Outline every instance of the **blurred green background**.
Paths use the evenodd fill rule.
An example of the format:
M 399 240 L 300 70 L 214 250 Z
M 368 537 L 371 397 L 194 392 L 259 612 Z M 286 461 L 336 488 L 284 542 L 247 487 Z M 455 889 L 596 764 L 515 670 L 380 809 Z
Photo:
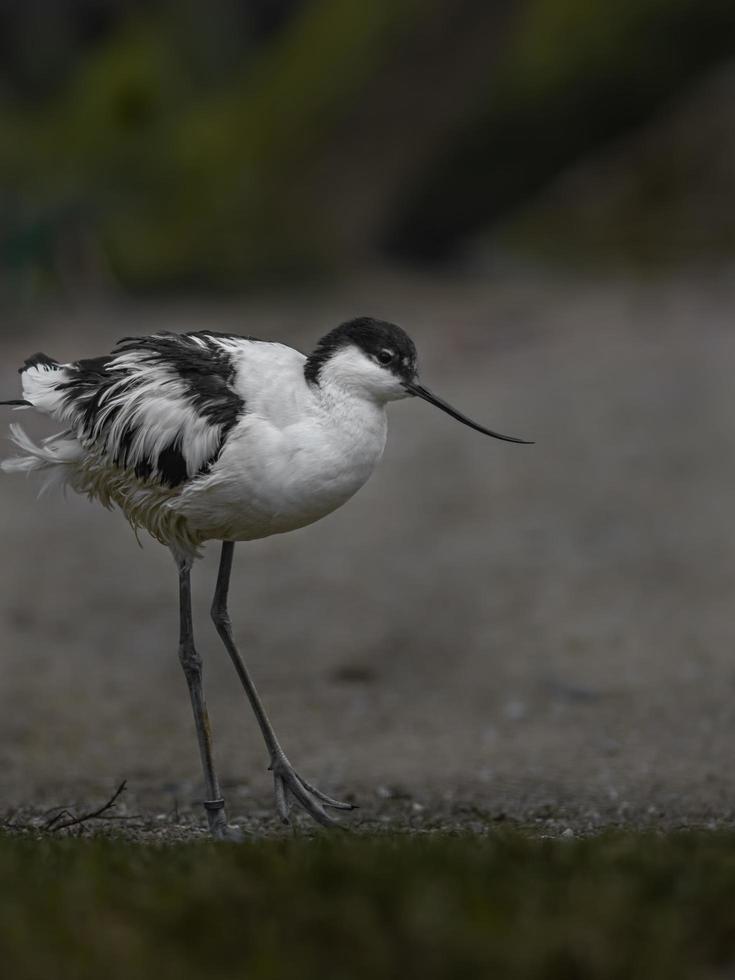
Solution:
M 259 284 L 330 277 L 361 266 L 438 263 L 477 266 L 509 261 L 611 263 L 646 267 L 729 255 L 735 247 L 735 219 L 729 204 L 735 172 L 733 122 L 735 7 L 730 0 L 478 0 L 174 0 L 28 0 L 0 6 L 0 287 L 6 300 L 77 291 L 248 290 Z

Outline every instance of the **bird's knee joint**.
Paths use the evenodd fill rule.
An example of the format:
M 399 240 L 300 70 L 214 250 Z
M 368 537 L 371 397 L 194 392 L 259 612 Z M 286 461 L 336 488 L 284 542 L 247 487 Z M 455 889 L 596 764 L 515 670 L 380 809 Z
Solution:
M 227 609 L 217 605 L 213 605 L 211 609 L 211 617 L 216 627 L 229 630 L 231 627 L 231 623 L 228 611 Z
M 180 662 L 187 676 L 201 674 L 202 668 L 202 663 L 201 658 L 196 650 L 189 647 L 181 647 L 179 650 L 179 656 Z

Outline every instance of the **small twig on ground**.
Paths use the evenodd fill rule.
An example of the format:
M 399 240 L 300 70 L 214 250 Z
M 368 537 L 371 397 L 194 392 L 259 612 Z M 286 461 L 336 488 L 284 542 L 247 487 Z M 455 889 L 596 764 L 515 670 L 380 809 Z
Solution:
M 56 805 L 41 812 L 41 816 L 48 817 L 52 814 L 56 814 L 60 811 L 66 808 L 62 805 Z
M 126 780 L 123 780 L 109 799 L 102 806 L 95 810 L 90 812 L 63 822 L 57 822 L 59 818 L 63 813 L 52 819 L 46 826 L 46 830 L 58 831 L 80 825 L 90 820 L 100 817 L 115 805 L 118 799 L 124 791 L 126 787 Z
M 44 823 L 43 828 L 46 830 L 50 830 L 54 829 L 54 825 L 56 824 L 65 817 L 73 817 L 71 811 L 64 807 L 58 809 L 58 812 L 52 817 L 51 817 Z

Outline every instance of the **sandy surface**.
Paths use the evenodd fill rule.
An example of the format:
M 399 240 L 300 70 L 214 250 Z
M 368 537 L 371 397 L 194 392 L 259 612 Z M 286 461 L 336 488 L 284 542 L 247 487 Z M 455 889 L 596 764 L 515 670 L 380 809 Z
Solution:
M 232 330 L 305 347 L 339 320 L 365 312 L 400 321 L 418 342 L 426 383 L 492 428 L 537 440 L 530 448 L 487 440 L 419 401 L 394 405 L 386 459 L 367 486 L 341 511 L 309 529 L 237 548 L 231 607 L 238 636 L 289 756 L 308 779 L 361 803 L 355 826 L 481 826 L 505 818 L 576 830 L 622 822 L 670 825 L 735 823 L 735 613 L 734 443 L 735 279 L 725 272 L 660 282 L 570 282 L 519 275 L 508 281 L 412 280 L 381 276 L 327 294 L 218 305 L 196 301 L 151 307 L 115 303 L 13 318 L 3 329 L 0 392 L 15 397 L 17 363 L 38 348 L 63 359 L 105 353 L 117 337 L 163 328 Z M 141 551 L 123 519 L 81 499 L 51 494 L 38 501 L 31 483 L 5 476 L 0 482 L 1 561 L 0 810 L 23 821 L 34 808 L 101 803 L 122 777 L 128 779 L 127 812 L 152 831 L 190 834 L 199 819 L 199 765 L 186 689 L 177 659 L 176 574 L 168 553 L 149 539 Z M 218 555 L 213 544 L 195 570 L 197 624 L 218 757 L 232 818 L 255 831 L 271 829 L 270 782 L 260 735 L 207 615 Z

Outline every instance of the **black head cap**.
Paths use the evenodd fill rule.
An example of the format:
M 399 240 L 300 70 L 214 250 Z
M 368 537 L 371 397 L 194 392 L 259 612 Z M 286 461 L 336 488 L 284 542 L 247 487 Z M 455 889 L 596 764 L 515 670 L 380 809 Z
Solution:
M 334 329 L 322 338 L 315 349 L 308 357 L 304 369 L 306 380 L 318 385 L 322 366 L 340 349 L 349 345 L 355 345 L 401 379 L 407 381 L 415 377 L 417 356 L 415 345 L 402 328 L 394 324 L 368 317 L 360 317 L 344 323 Z

